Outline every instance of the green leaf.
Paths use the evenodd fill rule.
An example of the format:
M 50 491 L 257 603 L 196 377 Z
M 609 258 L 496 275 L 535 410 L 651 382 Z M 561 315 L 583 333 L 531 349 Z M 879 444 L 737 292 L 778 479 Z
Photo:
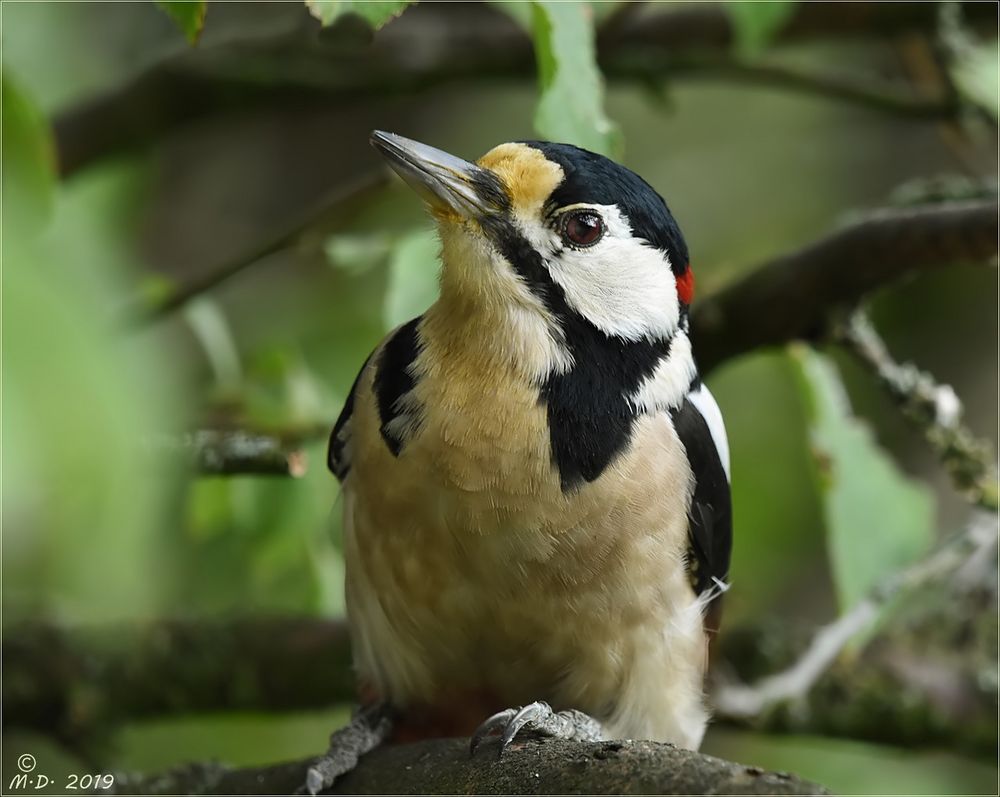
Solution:
M 55 162 L 53 142 L 48 123 L 31 101 L 9 77 L 5 70 L 0 78 L 2 95 L 2 190 L 4 198 L 2 223 L 8 229 L 17 229 L 23 234 L 36 234 L 46 222 L 51 214 L 55 184 Z
M 414 0 L 305 0 L 310 13 L 319 20 L 325 27 L 331 25 L 343 14 L 352 13 L 361 17 L 369 23 L 373 29 L 377 30 L 394 18 L 400 15 Z
M 156 0 L 157 5 L 173 20 L 191 45 L 196 44 L 199 38 L 204 25 L 207 8 L 207 0 Z
M 198 297 L 187 305 L 182 312 L 195 338 L 199 342 L 211 368 L 217 385 L 223 390 L 234 391 L 238 389 L 242 379 L 242 371 L 239 350 L 224 312 L 216 302 L 207 296 Z
M 593 25 L 591 9 L 585 3 L 538 0 L 533 3 L 533 37 L 539 76 L 540 96 L 533 124 L 539 135 L 551 140 L 570 143 L 607 155 L 616 154 L 620 147 L 620 133 L 603 112 L 603 80 L 596 63 Z
M 438 298 L 438 268 L 440 245 L 435 230 L 419 230 L 404 236 L 396 244 L 389 263 L 389 282 L 384 305 L 384 322 L 387 329 L 391 329 L 421 314 Z
M 997 65 L 1000 58 L 1000 40 L 995 39 L 990 42 L 977 43 L 969 42 L 958 48 L 950 68 L 952 78 L 963 97 L 989 113 L 995 120 L 1000 118 L 1000 70 Z
M 918 558 L 931 542 L 935 506 L 930 491 L 906 477 L 874 440 L 870 430 L 852 414 L 847 396 L 834 365 L 822 355 L 804 346 L 793 350 L 804 393 L 811 407 L 811 438 L 826 525 L 828 550 L 839 603 L 844 611 L 857 603 L 890 573 Z
M 362 274 L 383 262 L 392 250 L 392 238 L 384 232 L 372 233 L 355 233 L 345 232 L 332 235 L 324 242 L 324 249 L 328 262 L 333 266 L 353 274 Z
M 754 56 L 763 52 L 794 13 L 796 3 L 783 0 L 744 2 L 740 0 L 730 0 L 725 5 L 734 33 L 734 42 L 737 52 L 745 56 Z

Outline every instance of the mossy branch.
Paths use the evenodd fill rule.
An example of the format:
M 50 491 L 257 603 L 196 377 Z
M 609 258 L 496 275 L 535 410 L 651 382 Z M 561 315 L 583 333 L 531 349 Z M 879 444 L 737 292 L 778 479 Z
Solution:
M 835 329 L 834 337 L 871 373 L 892 399 L 905 418 L 922 433 L 949 474 L 957 490 L 978 506 L 995 513 L 998 509 L 998 480 L 994 453 L 985 441 L 977 439 L 961 421 L 962 404 L 950 385 L 938 383 L 931 375 L 908 363 L 900 364 L 893 359 L 884 342 L 864 312 L 857 311 Z

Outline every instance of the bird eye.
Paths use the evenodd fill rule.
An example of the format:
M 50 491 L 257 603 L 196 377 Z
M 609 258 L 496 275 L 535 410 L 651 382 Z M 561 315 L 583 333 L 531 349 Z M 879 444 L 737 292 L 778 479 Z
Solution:
M 566 214 L 562 226 L 562 236 L 570 244 L 577 247 L 588 247 L 597 243 L 604 234 L 604 222 L 599 215 L 591 211 L 580 211 Z

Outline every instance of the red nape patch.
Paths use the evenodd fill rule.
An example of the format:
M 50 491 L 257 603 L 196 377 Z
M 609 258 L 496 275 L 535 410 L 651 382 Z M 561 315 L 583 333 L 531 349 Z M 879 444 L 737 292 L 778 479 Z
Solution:
M 685 305 L 690 305 L 693 299 L 694 289 L 694 277 L 689 263 L 682 274 L 676 277 L 677 290 L 680 299 Z

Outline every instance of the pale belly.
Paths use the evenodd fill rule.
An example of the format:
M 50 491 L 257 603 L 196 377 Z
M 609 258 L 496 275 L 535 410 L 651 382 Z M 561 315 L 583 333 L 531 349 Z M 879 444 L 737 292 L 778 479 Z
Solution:
M 664 419 L 642 418 L 639 441 L 595 482 L 565 497 L 545 462 L 530 451 L 460 453 L 416 445 L 398 460 L 393 483 L 368 490 L 345 484 L 345 548 L 349 613 L 359 677 L 398 706 L 432 704 L 441 697 L 484 690 L 508 706 L 544 699 L 557 708 L 578 708 L 603 721 L 609 736 L 662 739 L 695 748 L 707 721 L 701 698 L 705 653 L 700 607 L 689 585 L 684 566 L 688 478 L 683 451 Z M 375 462 L 360 462 L 360 485 L 374 484 Z

